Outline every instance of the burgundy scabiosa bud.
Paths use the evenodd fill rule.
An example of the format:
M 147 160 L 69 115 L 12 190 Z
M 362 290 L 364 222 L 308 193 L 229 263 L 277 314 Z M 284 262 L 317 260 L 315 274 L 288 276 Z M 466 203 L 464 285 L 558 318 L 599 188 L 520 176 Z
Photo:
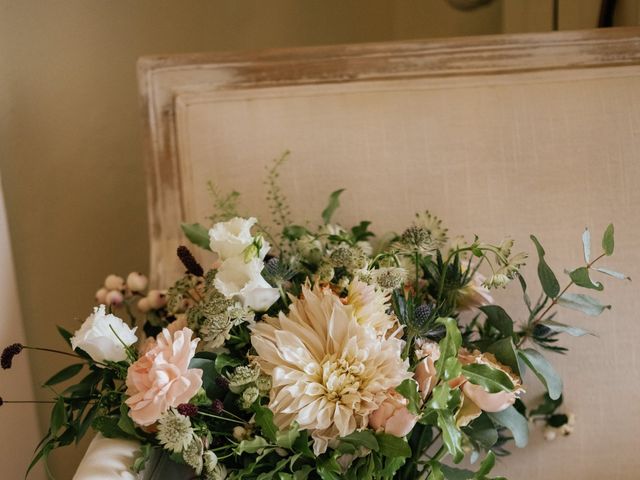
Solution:
M 179 258 L 185 267 L 188 273 L 198 277 L 203 276 L 204 272 L 203 268 L 197 261 L 189 250 L 186 246 L 179 246 L 177 249 L 177 254 Z
M 7 346 L 3 351 L 1 355 L 0 362 L 2 369 L 9 369 L 12 365 L 13 357 L 19 354 L 23 350 L 23 346 L 19 343 L 14 343 L 14 344 Z
M 183 403 L 178 405 L 177 410 L 180 414 L 189 417 L 193 417 L 197 415 L 198 413 L 198 407 L 195 405 L 188 403 Z
M 216 414 L 220 414 L 224 410 L 224 406 L 223 402 L 219 399 L 215 399 L 212 404 L 211 407 L 212 411 Z
M 4 403 L 4 401 L 2 397 L 0 397 L 0 408 Z

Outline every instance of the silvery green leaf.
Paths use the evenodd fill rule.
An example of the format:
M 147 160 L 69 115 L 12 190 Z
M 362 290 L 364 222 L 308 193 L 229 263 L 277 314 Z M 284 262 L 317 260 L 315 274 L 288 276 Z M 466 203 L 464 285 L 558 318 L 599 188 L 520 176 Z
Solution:
M 512 432 L 516 447 L 523 448 L 528 444 L 528 422 L 512 405 L 510 407 L 500 412 L 492 413 L 488 413 L 488 415 L 494 422 L 507 428 Z
M 584 255 L 585 262 L 588 263 L 590 262 L 591 240 L 591 238 L 590 231 L 586 227 L 584 233 L 583 231 L 582 239 Z
M 618 272 L 608 269 L 609 268 L 599 267 L 601 268 L 596 268 L 597 271 L 621 280 L 631 280 L 631 278 L 630 277 Z
M 610 309 L 612 305 L 603 305 L 596 299 L 590 296 L 583 294 L 564 293 L 557 301 L 558 305 L 564 306 L 564 307 L 580 311 L 591 316 L 598 316 L 606 309 Z
M 587 267 L 580 267 L 568 273 L 570 278 L 576 285 L 581 287 L 586 288 L 602 291 L 605 287 L 599 282 L 593 282 L 589 275 L 589 271 Z
M 537 351 L 529 348 L 530 349 L 519 350 L 518 353 L 521 358 L 545 386 L 551 399 L 556 400 L 562 395 L 563 383 L 561 378 L 549 361 L 541 354 Z
M 550 298 L 554 298 L 560 293 L 560 287 L 557 279 L 552 270 L 546 262 L 544 257 L 545 255 L 545 251 L 537 238 L 533 234 L 530 237 L 534 243 L 539 257 L 538 269 L 538 276 L 545 294 Z
M 613 224 L 609 224 L 603 236 L 602 242 L 602 246 L 605 254 L 608 256 L 612 255 L 614 248 L 614 228 Z
M 558 322 L 551 320 L 547 320 L 541 323 L 541 324 L 545 326 L 551 330 L 557 332 L 566 333 L 573 336 L 577 337 L 587 335 L 592 335 L 594 334 L 581 328 L 568 325 Z

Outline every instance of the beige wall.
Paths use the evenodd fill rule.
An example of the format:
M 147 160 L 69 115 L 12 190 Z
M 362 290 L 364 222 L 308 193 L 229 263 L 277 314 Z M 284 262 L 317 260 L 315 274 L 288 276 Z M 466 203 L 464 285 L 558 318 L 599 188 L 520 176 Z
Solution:
M 147 269 L 146 203 L 139 128 L 135 70 L 135 60 L 143 54 L 377 41 L 420 37 L 500 33 L 503 23 L 503 1 L 469 14 L 456 12 L 440 0 L 175 0 L 0 0 L 0 162 L 23 314 L 29 344 L 64 347 L 54 335 L 55 323 L 74 329 L 90 310 L 94 291 L 107 273 Z M 59 479 L 69 479 L 83 450 L 70 448 L 53 454 L 52 469 Z M 49 356 L 33 355 L 33 380 L 38 385 L 66 362 Z M 3 472 L 3 478 L 19 478 L 23 465 L 15 465 L 16 472 Z M 40 423 L 46 425 L 49 409 L 40 410 Z M 38 392 L 39 398 L 47 398 L 47 392 Z M 628 8 L 637 17 L 637 9 Z

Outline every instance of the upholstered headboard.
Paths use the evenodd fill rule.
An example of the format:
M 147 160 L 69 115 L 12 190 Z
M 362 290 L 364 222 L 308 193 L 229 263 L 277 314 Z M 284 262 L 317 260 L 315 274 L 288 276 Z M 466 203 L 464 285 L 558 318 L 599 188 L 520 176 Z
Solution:
M 212 207 L 205 183 L 212 179 L 221 190 L 239 190 L 243 211 L 269 222 L 263 183 L 265 166 L 288 149 L 292 155 L 281 176 L 296 221 L 318 218 L 330 191 L 346 187 L 337 219 L 344 223 L 367 217 L 379 233 L 407 225 L 413 212 L 427 208 L 444 218 L 451 232 L 496 239 L 510 233 L 524 250 L 532 250 L 527 235 L 538 232 L 548 252 L 548 259 L 558 272 L 579 262 L 581 232 L 587 224 L 597 232 L 613 221 L 617 227 L 617 254 L 609 266 L 640 277 L 640 155 L 640 29 L 613 29 L 596 31 L 499 36 L 250 52 L 145 57 L 139 61 L 139 75 L 146 138 L 152 279 L 157 284 L 167 284 L 181 269 L 174 256 L 176 246 L 183 241 L 179 222 L 204 222 Z M 564 312 L 567 322 L 579 322 L 600 336 L 566 341 L 575 351 L 568 362 L 561 358 L 556 362 L 567 380 L 567 408 L 578 413 L 577 433 L 552 445 L 540 444 L 503 462 L 501 470 L 514 478 L 541 479 L 581 478 L 637 479 L 640 463 L 634 447 L 640 427 L 640 386 L 637 382 L 640 296 L 635 284 L 612 285 L 603 295 L 616 308 L 595 320 Z M 527 271 L 535 279 L 535 268 Z

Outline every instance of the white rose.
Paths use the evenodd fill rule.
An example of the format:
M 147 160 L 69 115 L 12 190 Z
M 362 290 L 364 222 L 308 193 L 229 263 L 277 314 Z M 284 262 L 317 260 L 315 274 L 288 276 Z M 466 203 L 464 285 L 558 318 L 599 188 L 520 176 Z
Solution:
M 236 217 L 228 221 L 216 223 L 209 231 L 210 247 L 213 252 L 217 253 L 221 260 L 226 260 L 232 257 L 240 256 L 246 248 L 250 246 L 254 241 L 254 237 L 251 233 L 251 228 L 256 224 L 257 219 L 252 217 L 248 219 Z M 263 240 L 259 255 L 262 260 L 270 248 L 268 243 Z
M 138 340 L 135 334 L 136 328 L 131 329 L 119 318 L 111 314 L 106 315 L 104 304 L 94 308 L 94 313 L 89 316 L 82 325 L 80 329 L 76 331 L 70 341 L 73 349 L 79 348 L 85 351 L 95 362 L 112 361 L 116 362 L 128 359 L 123 342 L 128 348 Z
M 241 257 L 233 257 L 224 261 L 216 275 L 214 282 L 214 287 L 228 299 L 235 299 L 239 301 L 246 307 L 250 308 L 255 311 L 266 311 L 279 297 L 278 289 L 271 287 L 268 283 L 260 274 L 265 264 L 258 258 L 253 258 L 249 262 L 245 262 Z

